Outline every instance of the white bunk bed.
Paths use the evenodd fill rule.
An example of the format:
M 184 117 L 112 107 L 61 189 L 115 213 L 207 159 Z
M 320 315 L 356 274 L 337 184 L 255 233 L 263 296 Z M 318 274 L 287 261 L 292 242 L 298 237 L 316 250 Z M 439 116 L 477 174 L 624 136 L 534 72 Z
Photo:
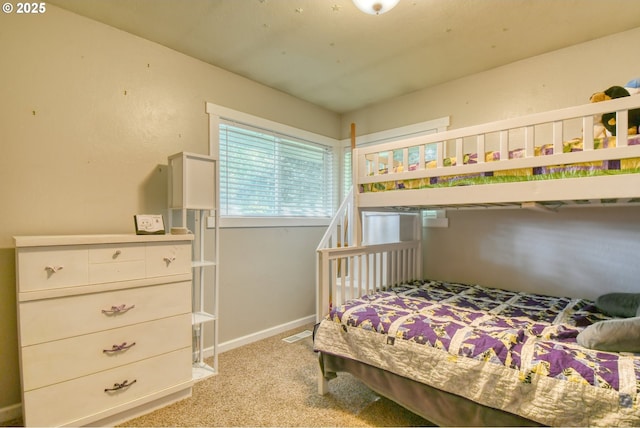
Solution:
M 368 386 L 439 425 L 623 425 L 640 426 L 640 354 L 605 352 L 585 348 L 576 343 L 576 336 L 593 324 L 613 318 L 588 300 L 564 299 L 421 279 L 422 250 L 418 215 L 413 239 L 390 244 L 362 245 L 362 212 L 369 210 L 411 210 L 513 206 L 549 210 L 572 206 L 640 203 L 640 136 L 627 134 L 629 110 L 640 108 L 640 95 L 542 113 L 353 150 L 354 196 L 339 211 L 318 250 L 317 322 L 313 343 L 320 356 L 319 393 L 328 393 L 328 380 L 341 371 L 351 372 Z M 617 137 L 594 136 L 594 117 L 616 111 Z M 581 361 L 559 367 L 555 358 L 567 360 L 570 356 Z M 498 338 L 499 348 L 482 345 Z M 413 331 L 419 323 L 420 333 Z

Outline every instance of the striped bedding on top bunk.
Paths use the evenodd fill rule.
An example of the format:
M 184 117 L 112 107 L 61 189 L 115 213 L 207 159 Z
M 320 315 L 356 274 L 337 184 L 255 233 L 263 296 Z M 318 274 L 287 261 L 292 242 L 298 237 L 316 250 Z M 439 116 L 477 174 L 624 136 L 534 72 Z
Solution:
M 541 180 L 632 173 L 640 173 L 640 158 L 628 158 L 630 159 L 608 160 L 527 168 L 523 168 L 468 174 L 448 175 L 360 184 L 360 192 L 377 192 L 393 190 L 416 189 L 461 186 Z M 563 153 L 582 151 L 583 144 L 580 138 L 563 143 Z M 594 140 L 594 149 L 615 147 L 615 136 Z M 553 154 L 553 144 L 535 147 L 535 156 L 541 156 Z M 500 161 L 500 152 L 496 151 L 485 152 L 485 162 Z M 478 153 L 464 154 L 463 164 L 477 164 Z M 524 158 L 524 149 L 516 149 L 509 152 L 509 159 Z M 629 136 L 628 145 L 640 145 L 640 135 Z M 444 166 L 454 166 L 458 163 L 455 157 L 444 158 Z M 436 161 L 430 161 L 424 166 L 428 169 L 436 168 Z M 412 164 L 408 170 L 416 170 L 418 165 Z M 378 174 L 387 174 L 384 170 Z
M 592 301 L 507 291 L 479 286 L 426 280 L 404 285 L 349 301 L 334 308 L 318 327 L 315 338 L 315 350 L 362 362 L 466 398 L 481 404 L 519 415 L 546 425 L 559 426 L 589 426 L 640 425 L 640 354 L 604 352 L 580 347 L 576 340 L 577 334 L 587 326 L 610 317 L 599 311 Z

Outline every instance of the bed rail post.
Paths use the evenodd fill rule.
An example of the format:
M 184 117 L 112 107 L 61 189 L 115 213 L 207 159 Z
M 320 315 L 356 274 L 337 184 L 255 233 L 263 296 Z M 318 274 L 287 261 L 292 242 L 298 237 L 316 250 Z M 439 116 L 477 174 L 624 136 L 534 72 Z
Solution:
M 628 146 L 628 109 L 624 109 L 616 111 L 616 146 L 619 147 Z
M 583 147 L 585 151 L 594 150 L 594 137 L 598 137 L 598 135 L 594 135 L 594 118 L 591 114 L 583 117 L 583 122 L 582 126 L 583 134 Z M 600 125 L 603 130 L 605 128 Z
M 326 395 L 329 391 L 329 388 L 328 381 L 324 376 L 321 364 L 318 364 L 318 394 L 322 395 Z M 322 359 L 322 357 L 321 353 L 317 356 Z
M 351 152 L 353 200 L 352 204 L 353 214 L 353 246 L 360 246 L 362 243 L 362 215 L 358 203 L 358 199 L 360 191 L 358 184 L 359 180 L 359 172 L 360 168 L 357 150 L 356 147 L 356 132 L 355 123 L 351 123 Z
M 329 288 L 328 284 L 329 278 L 329 261 L 327 256 L 322 253 L 319 249 L 317 252 L 317 274 L 316 297 L 316 323 L 320 323 L 329 307 Z

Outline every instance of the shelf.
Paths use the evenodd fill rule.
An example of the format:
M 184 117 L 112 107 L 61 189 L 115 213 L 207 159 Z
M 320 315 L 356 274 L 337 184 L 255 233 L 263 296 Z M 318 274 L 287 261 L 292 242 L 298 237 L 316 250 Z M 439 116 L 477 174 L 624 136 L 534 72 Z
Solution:
M 192 324 L 194 325 L 214 321 L 217 319 L 217 316 L 204 312 L 196 312 L 192 313 Z
M 217 263 L 213 261 L 201 260 L 202 261 L 195 260 L 193 261 L 192 262 L 192 266 L 193 268 L 197 268 L 211 266 L 216 266 Z
M 213 210 L 216 206 L 217 201 L 216 176 L 216 160 L 210 156 L 184 152 L 169 156 L 168 161 L 171 169 L 169 195 L 169 207 L 173 209 L 178 209 Z
M 205 363 L 194 363 L 192 367 L 192 380 L 196 382 L 217 374 L 216 370 L 211 367 Z
M 193 240 L 191 265 L 192 281 L 192 325 L 193 371 L 192 376 L 194 382 L 218 373 L 218 299 L 219 295 L 218 284 L 219 274 L 218 270 L 219 260 L 219 213 L 217 209 L 219 189 L 217 160 L 210 156 L 182 152 L 169 157 L 168 210 L 171 227 L 178 227 L 193 231 Z M 211 354 L 210 365 L 204 364 L 205 353 Z M 205 312 L 205 305 L 212 314 Z

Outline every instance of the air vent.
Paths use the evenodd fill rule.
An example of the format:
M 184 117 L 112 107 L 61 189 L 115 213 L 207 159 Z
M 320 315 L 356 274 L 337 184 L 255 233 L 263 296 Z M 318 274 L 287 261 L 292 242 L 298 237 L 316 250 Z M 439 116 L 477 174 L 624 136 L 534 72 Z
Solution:
M 293 343 L 295 342 L 311 336 L 312 332 L 310 330 L 306 330 L 291 336 L 287 337 L 282 340 L 288 343 Z

